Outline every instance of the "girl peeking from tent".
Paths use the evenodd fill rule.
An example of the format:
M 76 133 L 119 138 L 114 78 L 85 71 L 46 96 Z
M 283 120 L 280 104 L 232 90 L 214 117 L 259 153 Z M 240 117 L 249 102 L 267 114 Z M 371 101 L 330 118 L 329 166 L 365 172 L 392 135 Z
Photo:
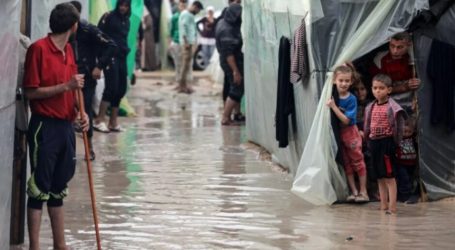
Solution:
M 358 129 L 356 120 L 357 114 L 357 99 L 354 95 L 350 93 L 350 89 L 354 82 L 358 81 L 358 73 L 355 71 L 353 66 L 348 64 L 339 66 L 334 70 L 333 78 L 333 82 L 336 86 L 336 90 L 340 99 L 336 103 L 333 97 L 328 100 L 327 104 L 331 109 L 339 120 L 340 124 L 341 152 L 342 152 L 344 169 L 346 174 L 351 193 L 347 198 L 347 202 L 356 202 L 361 203 L 369 201 L 366 185 L 367 180 L 366 169 L 363 152 L 362 151 L 362 139 Z M 360 185 L 359 186 L 360 191 L 357 189 L 354 174 L 358 175 Z

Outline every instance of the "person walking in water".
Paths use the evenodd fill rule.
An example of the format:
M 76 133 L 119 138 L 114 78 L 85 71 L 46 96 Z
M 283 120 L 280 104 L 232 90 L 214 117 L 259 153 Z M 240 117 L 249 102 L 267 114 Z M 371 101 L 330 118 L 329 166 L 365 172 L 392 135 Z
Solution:
M 103 15 L 98 25 L 101 31 L 103 32 L 113 39 L 117 46 L 117 50 L 110 64 L 104 69 L 105 81 L 105 87 L 97 118 L 96 118 L 93 126 L 95 130 L 106 133 L 111 132 L 120 132 L 124 130 L 118 123 L 118 113 L 121 100 L 126 93 L 127 87 L 127 56 L 130 50 L 127 43 L 127 38 L 130 25 L 129 19 L 131 12 L 131 4 L 130 0 L 118 0 L 116 7 L 114 10 Z M 111 109 L 110 117 L 108 126 L 105 122 L 105 118 L 109 105 Z

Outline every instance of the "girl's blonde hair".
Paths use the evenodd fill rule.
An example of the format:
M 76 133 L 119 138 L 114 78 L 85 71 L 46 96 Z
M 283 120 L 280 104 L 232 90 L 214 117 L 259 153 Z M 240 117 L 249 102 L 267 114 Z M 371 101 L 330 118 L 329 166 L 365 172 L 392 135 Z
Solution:
M 358 86 L 356 85 L 363 84 L 361 78 L 360 74 L 356 71 L 355 67 L 352 63 L 348 62 L 347 62 L 344 64 L 336 67 L 333 74 L 333 82 L 335 82 L 338 73 L 350 73 L 352 78 L 352 84 L 351 86 L 355 88 Z
M 354 73 L 352 68 L 346 65 L 340 65 L 335 68 L 333 75 L 333 82 L 337 81 L 336 80 L 337 75 L 341 73 L 343 74 L 347 74 L 350 73 L 353 81 L 354 79 Z

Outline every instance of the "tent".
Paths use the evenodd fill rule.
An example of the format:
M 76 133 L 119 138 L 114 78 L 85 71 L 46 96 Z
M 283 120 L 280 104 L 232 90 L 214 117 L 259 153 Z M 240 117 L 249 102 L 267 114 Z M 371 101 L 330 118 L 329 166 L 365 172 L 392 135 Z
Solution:
M 3 63 L 0 72 L 0 85 L 2 89 L 0 93 L 0 119 L 1 123 L 0 132 L 0 153 L 2 156 L 0 183 L 0 202 L 1 206 L 0 213 L 0 249 L 9 249 L 10 231 L 12 176 L 13 154 L 15 117 L 16 111 L 16 86 L 18 69 L 19 37 L 21 10 L 21 1 L 17 0 L 6 0 L 2 2 L 2 8 L 0 8 L 0 40 L 2 44 L 0 48 L 0 59 Z
M 334 161 L 337 149 L 330 123 L 330 112 L 324 103 L 332 94 L 331 71 L 336 65 L 359 58 L 387 43 L 389 37 L 398 32 L 407 30 L 413 19 L 422 11 L 436 4 L 445 3 L 446 7 L 451 5 L 451 1 L 402 0 L 396 1 L 382 0 L 289 0 L 283 1 L 261 0 L 253 0 L 244 2 L 244 29 L 246 75 L 247 127 L 248 139 L 261 145 L 271 152 L 275 161 L 288 168 L 295 177 L 292 190 L 295 194 L 316 205 L 331 204 L 338 200 L 344 199 L 347 194 L 347 187 L 343 171 Z M 422 86 L 418 93 L 420 112 L 419 126 L 420 174 L 431 199 L 437 199 L 455 194 L 455 133 L 447 134 L 444 128 L 430 125 L 431 85 L 426 73 L 429 49 L 433 38 L 449 43 L 454 43 L 455 6 L 451 6 L 442 16 L 436 26 L 431 24 L 414 32 L 414 44 L 418 76 L 422 79 Z M 293 85 L 296 114 L 297 130 L 290 129 L 290 141 L 288 148 L 279 148 L 275 139 L 274 116 L 276 101 L 278 62 L 278 42 L 281 36 L 291 37 L 303 20 L 306 25 L 310 77 Z

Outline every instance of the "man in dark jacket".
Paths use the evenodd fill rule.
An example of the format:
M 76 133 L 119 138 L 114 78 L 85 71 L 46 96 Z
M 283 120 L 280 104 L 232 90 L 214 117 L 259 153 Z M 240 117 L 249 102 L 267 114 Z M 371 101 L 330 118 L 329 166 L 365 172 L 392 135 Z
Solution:
M 245 117 L 241 112 L 240 108 L 240 104 L 235 106 L 234 111 L 234 121 L 241 122 L 245 121 Z M 230 89 L 228 80 L 227 80 L 225 76 L 223 87 L 223 95 L 222 93 L 223 103 L 227 102 L 226 101 L 229 93 L 229 89 Z M 226 10 L 229 8 L 227 7 L 225 8 L 224 8 L 220 16 L 216 19 L 215 20 L 215 29 L 220 20 L 224 18 Z M 228 5 L 235 4 L 241 4 L 241 0 L 228 0 Z
M 126 93 L 127 85 L 127 56 L 130 50 L 128 46 L 127 40 L 130 24 L 129 18 L 131 13 L 131 0 L 118 0 L 115 10 L 114 10 L 103 15 L 99 22 L 98 27 L 116 43 L 117 49 L 112 61 L 106 68 L 104 71 L 105 79 L 105 87 L 97 118 L 95 120 L 93 126 L 95 130 L 106 133 L 111 132 L 119 132 L 123 131 L 117 121 L 120 102 Z M 111 112 L 108 126 L 105 121 L 106 112 L 110 104 L 111 108 Z
M 225 13 L 228 7 L 227 7 L 223 9 L 219 17 L 215 19 L 215 28 L 217 24 L 217 23 L 224 18 Z M 228 0 L 228 5 L 235 4 L 239 4 L 239 5 L 241 4 L 241 0 Z
M 115 42 L 102 32 L 95 26 L 82 19 L 80 19 L 76 35 L 76 40 L 72 43 L 74 52 L 75 50 L 78 68 L 78 72 L 85 75 L 85 84 L 83 89 L 85 109 L 90 121 L 90 126 L 87 134 L 89 139 L 91 160 L 95 160 L 95 155 L 92 144 L 93 130 L 93 116 L 92 101 L 95 94 L 97 81 L 101 76 L 101 70 L 105 69 L 111 62 L 115 52 L 116 48 Z M 81 14 L 82 7 L 80 1 L 72 1 L 70 2 Z
M 238 4 L 232 4 L 226 9 L 224 17 L 217 25 L 216 30 L 216 46 L 220 56 L 220 64 L 225 74 L 225 79 L 229 85 L 229 89 L 228 96 L 225 103 L 222 121 L 223 125 L 231 125 L 231 114 L 234 108 L 240 104 L 244 92 L 243 71 L 243 55 L 242 50 L 243 42 L 241 34 L 241 19 L 242 7 Z

